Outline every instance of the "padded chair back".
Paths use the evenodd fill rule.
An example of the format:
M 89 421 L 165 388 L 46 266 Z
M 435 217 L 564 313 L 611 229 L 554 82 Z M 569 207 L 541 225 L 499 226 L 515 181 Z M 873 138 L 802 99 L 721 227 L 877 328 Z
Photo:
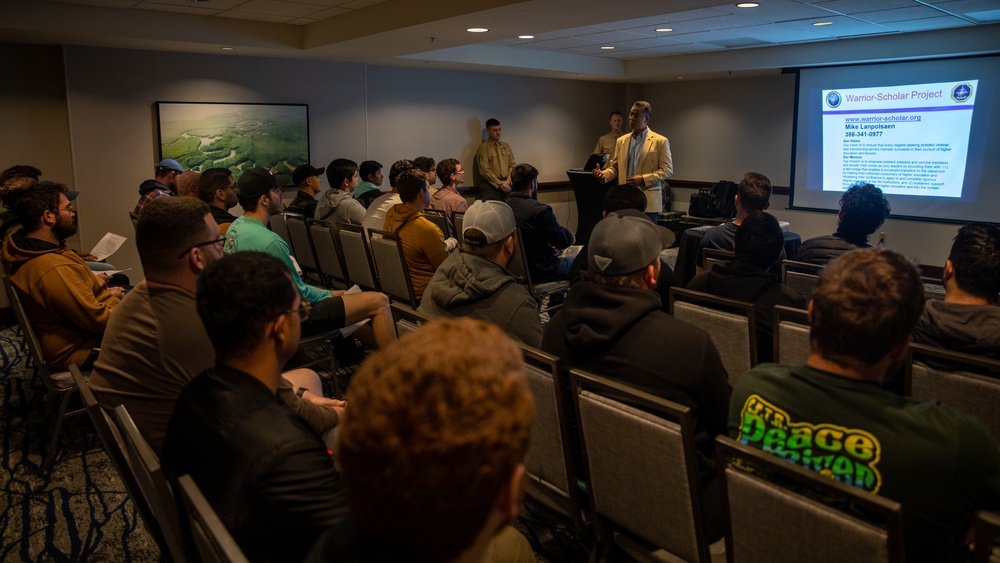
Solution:
M 455 237 L 460 243 L 464 242 L 464 236 L 463 225 L 465 212 L 458 212 L 456 211 L 451 214 L 452 225 Z
M 269 227 L 272 232 L 276 233 L 285 241 L 289 248 L 293 247 L 292 241 L 287 228 L 284 214 L 279 213 L 272 216 L 269 221 Z
M 568 292 L 570 285 L 568 281 L 545 282 L 536 284 L 531 280 L 528 263 L 523 243 L 523 237 L 520 228 L 516 228 L 514 232 L 515 237 L 514 252 L 507 266 L 507 270 L 515 276 L 521 283 L 525 284 L 529 292 L 538 304 L 540 313 L 553 310 L 558 307 L 544 307 L 544 298 L 554 294 L 564 294 Z
M 819 276 L 825 266 L 810 263 L 787 260 L 783 260 L 781 264 L 781 279 L 783 284 L 796 291 L 802 295 L 807 297 L 811 296 L 819 280 Z
M 726 299 L 695 291 L 672 287 L 670 291 L 670 312 L 676 318 L 703 329 L 710 334 L 712 340 L 718 350 L 730 382 L 735 385 L 739 377 L 757 363 L 757 356 L 755 315 L 752 303 Z
M 524 368 L 535 402 L 535 416 L 525 463 L 530 479 L 527 493 L 551 509 L 561 513 L 573 520 L 578 529 L 582 528 L 580 493 L 569 447 L 575 441 L 570 437 L 568 416 L 571 409 L 564 402 L 564 388 L 555 357 L 530 347 L 521 345 L 524 356 Z
M 1000 361 L 950 351 L 920 344 L 911 344 L 912 364 L 904 375 L 904 392 L 915 399 L 923 401 L 937 400 L 949 405 L 979 420 L 990 433 L 996 442 L 1000 442 Z
M 133 212 L 129 212 L 128 215 L 129 213 L 130 220 L 134 230 L 137 228 L 138 216 L 138 215 Z
M 409 303 L 414 309 L 419 305 L 414 294 L 409 272 L 403 253 L 400 237 L 396 234 L 369 228 L 369 243 L 382 291 L 392 297 Z
M 363 290 L 378 290 L 379 286 L 376 278 L 366 235 L 362 227 L 343 223 L 336 223 L 337 230 L 344 258 L 348 285 L 358 284 Z
M 815 560 L 818 556 L 823 561 L 866 561 L 903 562 L 902 520 L 900 503 L 837 482 L 816 472 L 799 467 L 783 459 L 721 436 L 716 439 L 717 468 L 723 491 L 724 507 L 727 514 L 726 553 L 729 562 L 763 562 L 788 563 Z M 856 509 L 841 510 L 842 505 Z M 828 502 L 819 502 L 813 498 L 821 498 Z
M 160 530 L 166 545 L 161 545 L 161 550 L 176 563 L 186 561 L 180 526 L 180 522 L 173 493 L 162 470 L 157 456 L 142 436 L 124 405 L 118 405 L 113 412 L 114 420 L 125 444 L 127 468 L 150 507 L 157 526 Z
M 189 520 L 193 542 L 201 559 L 205 563 L 248 563 L 247 559 L 238 545 L 203 495 L 190 475 L 183 475 L 177 479 L 179 492 Z
M 407 304 L 397 301 L 392 301 L 390 306 L 397 332 L 397 336 L 401 337 L 406 334 L 415 331 L 419 329 L 421 325 L 432 320 L 431 318 L 416 310 Z
M 444 238 L 448 238 L 452 236 L 450 231 L 449 224 L 447 217 L 447 213 L 444 210 L 430 209 L 423 210 L 424 217 L 436 225 L 441 231 Z
M 973 559 L 974 563 L 1000 563 L 1000 513 L 981 511 L 976 516 L 974 527 L 975 539 L 974 537 L 975 549 Z
M 0 276 L 17 322 L 21 330 L 22 339 L 27 348 L 37 374 L 49 396 L 49 407 L 46 412 L 46 418 L 50 418 L 52 408 L 57 406 L 58 410 L 53 421 L 52 431 L 43 462 L 43 470 L 48 471 L 53 463 L 57 442 L 64 418 L 85 412 L 84 408 L 69 410 L 70 400 L 78 390 L 71 373 L 67 371 L 59 372 L 51 369 L 44 357 L 40 343 L 28 316 L 19 292 L 13 285 L 4 269 Z
M 810 351 L 809 333 L 810 327 L 807 317 L 807 311 L 783 306 L 775 306 L 774 333 L 774 362 L 792 365 L 804 365 L 807 359 Z
M 700 490 L 693 431 L 694 423 L 689 408 L 634 389 L 618 382 L 572 369 L 571 374 L 578 415 L 583 454 L 589 476 L 591 507 L 596 513 L 594 520 L 600 538 L 607 535 L 604 520 L 631 538 L 629 543 L 640 541 L 658 552 L 652 558 L 667 560 L 670 555 L 685 561 L 710 561 L 708 544 L 702 529 Z M 643 406 L 641 410 L 630 404 Z
M 285 221 L 287 230 L 292 242 L 291 247 L 292 253 L 299 264 L 304 270 L 312 272 L 318 271 L 317 263 L 309 233 L 304 217 L 298 214 L 285 213 Z
M 922 276 L 921 279 L 923 284 L 925 300 L 944 300 L 946 292 L 943 282 L 940 278 Z
M 307 223 L 311 240 L 316 254 L 317 268 L 328 284 L 336 287 L 347 288 L 346 268 L 343 264 L 344 260 L 337 239 L 337 234 L 335 230 L 329 223 L 313 219 L 309 219 Z
M 703 261 L 703 271 L 710 271 L 715 265 L 724 264 L 734 259 L 734 253 L 731 251 L 727 251 L 719 249 L 709 248 L 702 249 Z

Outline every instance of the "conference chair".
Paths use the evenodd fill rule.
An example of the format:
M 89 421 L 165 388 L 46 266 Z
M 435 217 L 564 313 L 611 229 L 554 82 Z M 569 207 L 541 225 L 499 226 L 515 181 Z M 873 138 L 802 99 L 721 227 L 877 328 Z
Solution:
M 249 563 L 242 551 L 204 496 L 190 475 L 183 475 L 177 479 L 179 491 L 190 527 L 190 531 L 194 545 L 203 563 Z
M 420 304 L 415 295 L 407 264 L 403 253 L 401 241 L 397 234 L 370 228 L 368 242 L 378 275 L 381 291 L 393 298 L 402 300 L 408 303 L 415 309 Z
M 292 247 L 292 242 L 286 225 L 284 213 L 280 213 L 271 216 L 268 225 L 271 231 L 279 235 L 286 243 L 291 250 Z
M 404 303 L 399 301 L 391 301 L 390 306 L 398 337 L 417 330 L 424 324 L 433 320 L 424 314 Z
M 781 282 L 786 286 L 807 297 L 811 296 L 819 280 L 819 276 L 823 270 L 825 266 L 809 263 L 790 260 L 782 260 L 780 269 L 781 273 Z
M 710 248 L 706 248 L 702 250 L 703 266 L 703 271 L 709 271 L 715 266 L 734 260 L 734 252 L 720 249 Z
M 910 346 L 911 364 L 904 374 L 903 394 L 918 400 L 925 401 L 936 400 L 951 406 L 979 420 L 999 444 L 1000 441 L 1000 361 L 988 358 L 955 352 L 913 342 Z
M 973 559 L 974 563 L 1000 563 L 1000 513 L 994 512 L 978 511 L 974 525 L 974 535 L 975 549 Z
M 34 366 L 35 375 L 42 383 L 46 391 L 44 420 L 53 425 L 51 435 L 43 458 L 42 469 L 47 473 L 51 468 L 54 458 L 58 439 L 65 418 L 85 413 L 85 408 L 70 409 L 70 401 L 76 395 L 78 390 L 70 371 L 53 371 L 44 358 L 39 340 L 28 317 L 19 293 L 11 282 L 5 270 L 2 274 L 2 281 L 17 322 L 20 327 L 23 340 L 27 345 L 29 356 Z
M 133 212 L 129 211 L 131 212 L 128 212 L 130 219 L 132 225 L 134 230 L 134 232 L 137 227 L 138 217 L 138 215 Z
M 357 285 L 362 289 L 368 291 L 378 291 L 379 287 L 377 278 L 372 260 L 367 237 L 363 227 L 344 223 L 337 223 L 336 226 L 343 253 L 347 280 L 349 286 Z
M 719 353 L 731 383 L 735 385 L 738 378 L 757 363 L 756 318 L 752 303 L 718 297 L 704 293 L 671 286 L 669 293 L 669 305 L 671 314 L 676 318 L 703 329 L 708 332 Z
M 423 212 L 424 216 L 433 223 L 441 230 L 443 237 L 447 239 L 452 236 L 446 211 L 434 209 L 425 209 Z
M 285 213 L 285 221 L 287 230 L 292 242 L 291 248 L 292 254 L 299 265 L 304 277 L 310 277 L 322 281 L 311 239 L 305 218 L 300 214 Z
M 515 240 L 514 250 L 506 269 L 516 277 L 520 279 L 520 283 L 524 284 L 533 298 L 538 303 L 539 313 L 551 312 L 561 307 L 562 299 L 555 305 L 549 304 L 553 295 L 565 295 L 569 290 L 569 281 L 559 281 L 539 283 L 533 283 L 530 276 L 528 261 L 524 250 L 522 233 L 520 228 L 516 228 L 514 232 Z M 546 303 L 546 298 L 550 299 Z
M 557 358 L 529 346 L 520 345 L 524 358 L 524 370 L 535 401 L 535 415 L 531 435 L 531 440 L 525 462 L 529 478 L 527 494 L 549 509 L 570 519 L 581 535 L 587 533 L 583 517 L 581 498 L 583 494 L 578 484 L 582 473 L 574 461 L 573 452 L 577 439 L 573 434 L 570 420 L 575 418 L 574 410 L 566 392 L 568 388 L 557 365 Z
M 95 428 L 109 458 L 118 474 L 121 478 L 129 497 L 132 501 L 150 534 L 165 555 L 170 555 L 162 530 L 155 519 L 153 509 L 128 466 L 126 447 L 123 436 L 109 414 L 99 404 L 89 386 L 89 382 L 75 365 L 70 365 L 70 372 L 79 391 L 84 406 Z
M 759 562 L 780 563 L 799 563 L 804 561 L 845 562 L 903 562 L 902 509 L 899 503 L 835 481 L 814 471 L 802 468 L 781 458 L 723 436 L 718 436 L 715 445 L 718 472 L 726 516 L 726 556 L 729 563 Z
M 707 562 L 711 560 L 709 544 L 703 524 L 700 484 L 694 440 L 694 423 L 690 408 L 635 389 L 616 381 L 576 370 L 570 371 L 578 419 L 583 458 L 589 477 L 590 504 L 598 543 L 597 552 L 603 554 L 607 549 L 607 540 L 613 541 L 632 558 L 641 561 L 672 561 Z
M 127 471 L 138 486 L 140 493 L 150 507 L 154 526 L 158 528 L 164 543 L 160 543 L 161 551 L 175 563 L 187 561 L 174 494 L 167 481 L 157 456 L 142 436 L 124 405 L 118 405 L 113 412 L 113 418 L 125 445 Z
M 460 212 L 456 211 L 451 213 L 452 226 L 455 237 L 460 243 L 464 243 L 464 234 L 463 225 L 465 212 Z
M 318 271 L 328 286 L 344 289 L 348 288 L 346 272 L 347 271 L 338 239 L 338 234 L 335 227 L 324 221 L 313 219 L 306 220 L 310 236 L 316 256 L 316 263 Z
M 792 365 L 804 365 L 810 352 L 809 332 L 810 328 L 807 311 L 779 305 L 774 307 L 774 347 L 773 362 Z

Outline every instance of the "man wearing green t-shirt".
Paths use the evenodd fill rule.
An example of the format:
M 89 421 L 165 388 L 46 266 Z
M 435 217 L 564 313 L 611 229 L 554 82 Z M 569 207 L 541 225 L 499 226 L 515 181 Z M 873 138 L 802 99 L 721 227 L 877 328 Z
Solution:
M 304 334 L 311 334 L 344 327 L 370 318 L 374 344 L 381 346 L 396 339 L 388 298 L 384 294 L 376 292 L 366 292 L 347 294 L 306 284 L 298 273 L 291 259 L 288 245 L 281 237 L 266 227 L 270 217 L 281 210 L 281 188 L 267 169 L 258 167 L 246 171 L 238 178 L 239 202 L 245 213 L 233 222 L 226 234 L 224 252 L 254 251 L 265 252 L 281 260 L 288 268 L 292 279 L 303 299 L 311 303 L 312 311 L 302 328 Z M 358 335 L 364 339 L 368 331 L 367 327 L 360 327 Z
M 968 561 L 969 552 L 964 540 L 974 510 L 1000 508 L 1000 451 L 984 427 L 971 417 L 937 402 L 923 403 L 885 391 L 880 385 L 899 363 L 909 346 L 911 332 L 924 306 L 923 287 L 917 270 L 899 254 L 874 248 L 847 252 L 825 268 L 809 306 L 811 352 L 804 367 L 762 363 L 742 376 L 734 390 L 730 406 L 729 434 L 738 440 L 846 484 L 901 503 L 906 561 Z

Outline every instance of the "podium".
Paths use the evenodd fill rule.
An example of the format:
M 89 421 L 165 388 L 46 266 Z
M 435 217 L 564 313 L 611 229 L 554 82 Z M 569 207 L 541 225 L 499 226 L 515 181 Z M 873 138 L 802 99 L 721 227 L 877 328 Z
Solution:
M 567 170 L 568 178 L 576 200 L 578 215 L 576 238 L 576 244 L 580 245 L 587 244 L 591 233 L 596 223 L 602 219 L 603 213 L 603 203 L 607 193 L 617 182 L 605 183 L 593 175 L 592 171 L 576 169 Z

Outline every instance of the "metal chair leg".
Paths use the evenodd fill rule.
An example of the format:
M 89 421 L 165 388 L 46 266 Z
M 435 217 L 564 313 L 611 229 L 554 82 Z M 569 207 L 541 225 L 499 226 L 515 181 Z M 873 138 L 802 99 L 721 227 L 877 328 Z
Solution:
M 51 439 L 43 462 L 43 471 L 48 472 L 51 468 L 57 443 L 66 412 L 72 393 L 64 393 L 60 402 L 58 414 L 54 426 Z

